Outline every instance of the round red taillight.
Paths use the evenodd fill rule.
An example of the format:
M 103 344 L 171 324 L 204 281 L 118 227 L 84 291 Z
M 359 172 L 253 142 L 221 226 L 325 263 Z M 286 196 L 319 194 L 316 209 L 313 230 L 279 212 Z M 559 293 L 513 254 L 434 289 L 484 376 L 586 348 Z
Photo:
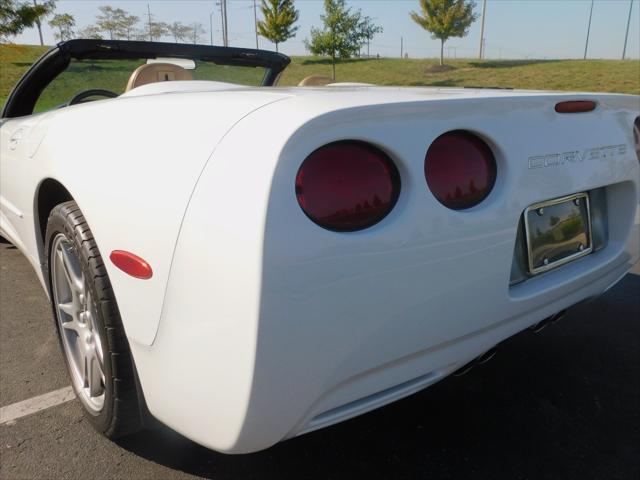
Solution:
M 496 163 L 492 151 L 481 139 L 466 131 L 452 131 L 439 136 L 430 146 L 425 157 L 425 177 L 430 190 L 440 203 L 451 209 L 460 210 L 470 208 L 478 204 L 488 196 L 494 186 L 496 178 Z
M 394 163 L 385 153 L 373 146 L 359 141 L 338 141 L 324 146 L 311 153 L 302 164 L 296 176 L 295 187 L 298 202 L 305 214 L 314 222 L 324 228 L 334 231 L 352 231 L 364 229 L 378 223 L 393 209 L 400 191 L 400 178 Z

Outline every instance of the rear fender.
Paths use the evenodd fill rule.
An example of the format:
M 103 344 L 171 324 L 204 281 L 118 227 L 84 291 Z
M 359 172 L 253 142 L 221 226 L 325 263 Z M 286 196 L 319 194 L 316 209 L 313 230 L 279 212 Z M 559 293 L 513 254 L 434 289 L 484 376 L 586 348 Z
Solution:
M 225 92 L 221 93 L 133 97 L 80 105 L 61 110 L 51 122 L 45 138 L 35 157 L 28 160 L 40 170 L 38 180 L 49 177 L 59 179 L 77 202 L 92 230 L 108 271 L 129 341 L 150 345 L 155 338 L 175 244 L 186 207 L 200 173 L 220 140 L 236 121 L 263 105 L 283 97 L 277 94 Z M 108 258 L 112 250 L 127 250 L 143 258 L 153 267 L 153 277 L 147 280 L 134 279 L 112 265 Z

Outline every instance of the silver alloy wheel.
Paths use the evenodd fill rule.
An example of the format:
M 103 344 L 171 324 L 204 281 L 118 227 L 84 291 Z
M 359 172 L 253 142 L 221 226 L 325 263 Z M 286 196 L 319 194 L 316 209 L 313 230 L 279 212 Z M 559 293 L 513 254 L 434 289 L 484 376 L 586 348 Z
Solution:
M 70 367 L 72 380 L 75 389 L 84 405 L 93 413 L 99 413 L 104 406 L 105 386 L 103 343 L 96 321 L 95 307 L 81 267 L 80 260 L 72 244 L 63 233 L 58 233 L 52 242 L 51 255 L 51 275 L 54 306 L 64 351 Z

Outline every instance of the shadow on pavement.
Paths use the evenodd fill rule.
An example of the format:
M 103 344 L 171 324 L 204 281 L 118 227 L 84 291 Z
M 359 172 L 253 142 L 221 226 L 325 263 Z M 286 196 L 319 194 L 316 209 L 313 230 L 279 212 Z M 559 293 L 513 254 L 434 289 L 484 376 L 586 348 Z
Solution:
M 226 479 L 237 478 L 317 479 L 340 478 L 474 478 L 497 479 L 640 478 L 640 275 L 627 275 L 619 286 L 595 301 L 575 307 L 564 320 L 547 328 L 539 334 L 524 332 L 503 343 L 492 361 L 459 378 L 451 377 L 416 395 L 345 423 L 279 444 L 269 450 L 250 455 L 228 456 L 209 451 L 168 430 L 142 433 L 119 442 L 122 447 L 140 456 L 171 468 L 206 478 Z

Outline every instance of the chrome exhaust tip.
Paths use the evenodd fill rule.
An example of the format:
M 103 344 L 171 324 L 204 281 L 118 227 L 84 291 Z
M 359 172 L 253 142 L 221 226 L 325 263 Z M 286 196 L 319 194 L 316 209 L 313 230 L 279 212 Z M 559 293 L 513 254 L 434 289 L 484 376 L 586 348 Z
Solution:
M 497 352 L 497 347 L 493 347 L 478 357 L 475 362 L 476 364 L 481 365 L 486 363 L 492 359 L 496 354 Z
M 535 333 L 539 333 L 550 324 L 555 323 L 562 319 L 566 315 L 567 311 L 566 309 L 558 312 L 531 326 L 529 329 Z
M 454 372 L 452 375 L 458 377 L 463 375 L 467 373 L 471 370 L 477 365 L 481 365 L 486 363 L 494 357 L 497 352 L 497 347 L 493 347 L 488 350 L 473 360 L 464 365 Z
M 567 310 L 566 309 L 557 313 L 551 317 L 550 316 L 550 321 L 551 323 L 555 323 L 561 320 L 566 316 L 567 312 Z

